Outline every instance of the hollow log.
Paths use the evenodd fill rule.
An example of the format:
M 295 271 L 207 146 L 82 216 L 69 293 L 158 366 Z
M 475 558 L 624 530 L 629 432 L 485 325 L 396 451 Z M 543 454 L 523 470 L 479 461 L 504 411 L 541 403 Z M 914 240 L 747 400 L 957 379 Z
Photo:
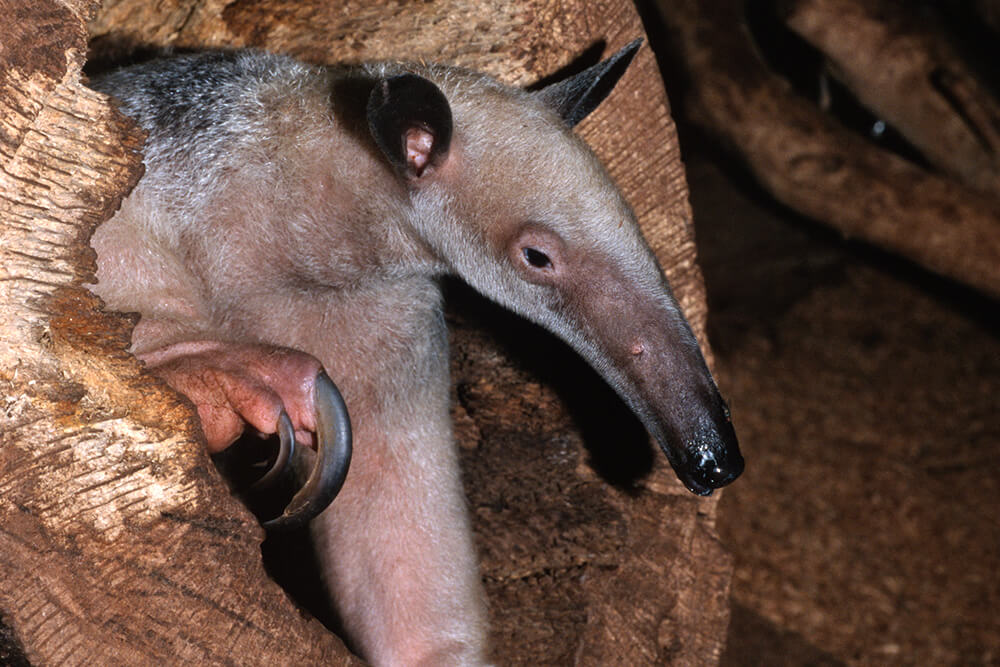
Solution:
M 853 133 L 822 112 L 815 104 L 792 91 L 788 83 L 769 69 L 761 57 L 746 26 L 743 3 L 730 0 L 705 5 L 694 0 L 659 0 L 658 4 L 671 36 L 667 41 L 690 81 L 684 102 L 691 119 L 739 156 L 757 179 L 776 199 L 805 215 L 835 227 L 846 236 L 859 238 L 901 255 L 936 272 L 1000 297 L 1000 201 L 964 186 L 947 177 L 927 171 Z
M 302 620 L 286 596 L 268 580 L 259 557 L 260 530 L 214 476 L 190 410 L 125 353 L 130 331 L 125 320 L 102 313 L 96 299 L 80 285 L 93 280 L 94 258 L 86 243 L 95 226 L 111 214 L 140 175 L 141 135 L 100 97 L 80 83 L 86 50 L 84 18 L 95 11 L 96 3 L 3 3 L 0 102 L 0 224 L 0 341 L 0 383 L 3 399 L 0 433 L 0 613 L 28 660 L 35 664 L 141 664 L 175 662 L 222 663 L 242 656 L 349 665 L 354 662 L 341 643 L 317 622 Z
M 446 0 L 381 9 L 365 2 L 201 1 L 74 1 L 0 2 L 0 232 L 0 624 L 30 664 L 234 663 L 239 664 L 358 664 L 337 637 L 298 608 L 264 571 L 259 550 L 264 532 L 228 491 L 204 451 L 193 410 L 126 352 L 134 319 L 105 312 L 83 285 L 93 281 L 95 263 L 86 240 L 141 177 L 141 133 L 81 82 L 89 32 L 92 57 L 112 62 L 140 49 L 257 46 L 324 63 L 382 58 L 426 59 L 466 65 L 522 85 L 554 71 L 599 42 L 611 51 L 643 32 L 631 4 L 521 0 L 517 2 Z M 686 492 L 660 457 L 652 458 L 640 479 L 626 488 L 596 474 L 578 421 L 563 403 L 566 381 L 552 380 L 465 313 L 451 316 L 455 331 L 456 421 L 490 606 L 496 660 L 502 664 L 714 664 L 721 653 L 728 621 L 729 558 L 717 542 L 714 525 L 717 497 L 699 500 Z M 645 48 L 608 102 L 578 127 L 630 199 L 704 348 L 705 301 L 691 233 L 691 215 L 674 129 L 652 54 Z M 547 345 L 534 331 L 525 333 L 526 346 Z

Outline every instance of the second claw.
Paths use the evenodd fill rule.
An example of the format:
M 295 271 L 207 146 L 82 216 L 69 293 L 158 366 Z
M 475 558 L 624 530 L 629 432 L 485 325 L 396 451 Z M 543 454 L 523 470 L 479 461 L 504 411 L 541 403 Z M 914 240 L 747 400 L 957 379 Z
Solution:
M 273 463 L 266 473 L 252 485 L 251 489 L 255 491 L 269 487 L 275 483 L 284 473 L 296 451 L 296 443 L 293 424 L 286 412 L 282 410 L 278 419 L 279 451 Z

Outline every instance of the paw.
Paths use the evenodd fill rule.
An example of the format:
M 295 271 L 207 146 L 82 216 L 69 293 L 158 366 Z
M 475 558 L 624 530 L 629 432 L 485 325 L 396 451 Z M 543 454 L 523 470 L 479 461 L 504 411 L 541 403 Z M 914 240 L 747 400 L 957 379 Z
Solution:
M 263 435 L 279 433 L 280 451 L 272 468 L 257 484 L 266 483 L 282 471 L 300 443 L 312 446 L 318 451 L 312 470 L 306 482 L 280 516 L 264 523 L 266 528 L 289 528 L 304 525 L 329 505 L 344 482 L 351 458 L 351 433 L 349 417 L 341 395 L 318 361 L 310 355 L 291 349 L 265 345 L 200 341 L 175 344 L 141 356 L 148 369 L 195 403 L 210 453 L 219 453 L 235 442 L 248 426 Z

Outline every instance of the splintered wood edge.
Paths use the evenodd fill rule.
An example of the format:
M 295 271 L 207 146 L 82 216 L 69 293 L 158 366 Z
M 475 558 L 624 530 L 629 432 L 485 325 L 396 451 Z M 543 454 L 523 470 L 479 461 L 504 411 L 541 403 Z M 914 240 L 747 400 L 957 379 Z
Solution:
M 110 216 L 141 173 L 141 134 L 100 96 L 80 83 L 86 43 L 85 19 L 97 9 L 94 1 L 69 4 L 39 1 L 6 7 L 0 71 L 0 184 L 5 196 L 0 199 L 0 339 L 0 387 L 4 391 L 0 425 L 0 608 L 30 662 L 68 664 L 133 664 L 167 661 L 213 662 L 354 662 L 342 644 L 315 621 L 306 621 L 262 569 L 259 548 L 262 532 L 212 472 L 190 409 L 125 353 L 131 327 L 119 317 L 107 315 L 83 284 L 93 281 L 94 257 L 86 242 L 95 227 Z

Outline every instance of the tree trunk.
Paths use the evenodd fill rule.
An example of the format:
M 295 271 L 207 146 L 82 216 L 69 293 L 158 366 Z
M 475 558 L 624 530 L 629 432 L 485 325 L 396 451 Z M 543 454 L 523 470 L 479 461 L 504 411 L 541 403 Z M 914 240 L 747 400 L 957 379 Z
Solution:
M 690 90 L 685 102 L 693 119 L 740 156 L 763 186 L 781 202 L 810 217 L 833 226 L 849 237 L 858 237 L 906 257 L 926 267 L 995 296 L 1000 296 L 1000 201 L 917 166 L 847 130 L 805 98 L 793 92 L 787 82 L 769 70 L 753 42 L 745 22 L 744 3 L 731 0 L 713 3 L 710 9 L 696 0 L 659 0 L 661 12 L 672 34 L 668 40 L 689 76 Z M 809 29 L 819 35 L 831 29 L 826 21 Z M 803 17 L 801 31 L 806 32 L 807 22 Z M 901 83 L 897 94 L 907 95 Z M 983 187 L 994 177 L 987 175 Z
M 1000 105 L 977 79 L 941 33 L 907 14 L 907 9 L 891 3 L 854 0 L 789 0 L 785 2 L 785 23 L 829 58 L 829 70 L 849 88 L 863 105 L 896 128 L 932 164 L 962 183 L 992 196 L 1000 195 Z
M 259 46 L 318 62 L 395 58 L 438 60 L 488 71 L 511 83 L 527 83 L 552 72 L 603 39 L 612 51 L 643 31 L 629 3 L 443 0 L 382 9 L 365 2 L 108 1 L 102 9 L 89 1 L 0 2 L 0 193 L 0 573 L 0 619 L 33 664 L 140 664 L 164 662 L 255 664 L 355 664 L 343 644 L 314 620 L 304 617 L 262 569 L 259 546 L 264 534 L 244 508 L 232 499 L 201 445 L 198 425 L 189 407 L 126 353 L 132 321 L 103 311 L 83 285 L 93 280 L 94 260 L 86 241 L 141 175 L 141 133 L 80 82 L 88 17 L 94 57 L 110 61 L 141 47 Z M 504 664 L 710 664 L 717 661 L 726 635 L 730 562 L 715 538 L 715 502 L 688 495 L 659 457 L 650 458 L 638 492 L 610 485 L 587 464 L 586 435 L 561 399 L 579 396 L 483 329 L 475 303 L 452 317 L 455 328 L 456 419 L 491 608 L 497 661 Z M 674 129 L 652 54 L 645 48 L 612 97 L 579 127 L 630 199 L 703 346 L 706 307 L 691 234 L 691 214 Z M 532 330 L 526 348 L 543 340 Z M 591 378 L 583 391 L 601 387 Z
M 198 442 L 199 431 L 189 409 L 159 383 L 141 372 L 138 363 L 124 352 L 130 333 L 123 319 L 101 313 L 96 299 L 80 285 L 93 279 L 94 261 L 86 242 L 96 225 L 108 217 L 140 175 L 140 133 L 79 81 L 86 48 L 83 18 L 96 9 L 94 3 L 41 2 L 4 4 L 0 153 L 2 158 L 0 322 L 0 385 L 3 389 L 0 438 L 0 602 L 2 614 L 31 662 L 54 664 L 142 664 L 170 662 L 215 663 L 283 657 L 296 662 L 353 663 L 342 644 L 315 621 L 302 621 L 285 595 L 267 579 L 259 558 L 260 528 L 227 493 Z

